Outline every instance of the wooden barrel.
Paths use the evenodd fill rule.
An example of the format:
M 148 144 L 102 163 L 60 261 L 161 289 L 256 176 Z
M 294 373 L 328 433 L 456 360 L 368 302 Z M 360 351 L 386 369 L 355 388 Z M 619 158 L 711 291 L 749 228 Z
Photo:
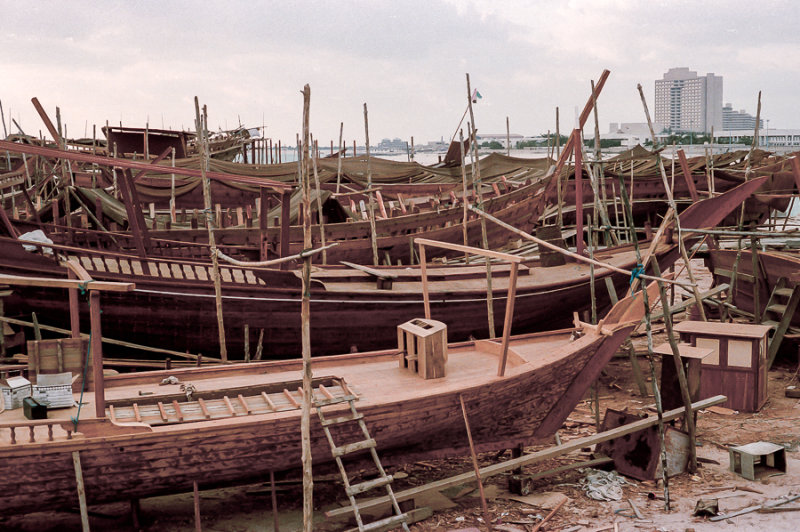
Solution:
M 561 248 L 566 249 L 566 245 L 562 237 L 560 227 L 556 225 L 542 226 L 536 229 L 536 237 L 549 243 L 556 245 Z M 540 245 L 540 258 L 542 267 L 549 267 L 558 266 L 566 264 L 566 258 L 563 254 Z

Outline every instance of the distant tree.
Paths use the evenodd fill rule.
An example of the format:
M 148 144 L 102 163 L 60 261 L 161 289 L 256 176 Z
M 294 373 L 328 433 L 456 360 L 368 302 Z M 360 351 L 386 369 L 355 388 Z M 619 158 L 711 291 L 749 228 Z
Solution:
M 604 139 L 600 138 L 600 147 L 605 148 L 618 147 L 622 145 L 622 139 Z M 594 139 L 585 139 L 584 142 L 585 146 L 593 148 L 594 146 Z
M 499 149 L 503 149 L 504 147 L 500 142 L 493 140 L 488 144 L 488 148 L 495 150 Z

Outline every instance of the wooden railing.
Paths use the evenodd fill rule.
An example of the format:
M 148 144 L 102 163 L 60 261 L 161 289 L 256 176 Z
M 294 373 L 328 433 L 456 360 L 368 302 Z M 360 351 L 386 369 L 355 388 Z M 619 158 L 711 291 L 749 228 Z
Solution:
M 12 423 L 0 424 L 0 437 L 6 430 L 10 430 L 10 444 L 14 445 L 18 444 L 16 430 L 18 429 L 23 430 L 28 429 L 29 434 L 27 443 L 36 443 L 36 428 L 46 426 L 47 428 L 47 441 L 54 441 L 53 427 L 58 425 L 66 434 L 66 439 L 72 439 L 73 430 L 64 427 L 69 425 L 62 420 L 35 420 L 33 421 L 23 421 L 16 423 Z

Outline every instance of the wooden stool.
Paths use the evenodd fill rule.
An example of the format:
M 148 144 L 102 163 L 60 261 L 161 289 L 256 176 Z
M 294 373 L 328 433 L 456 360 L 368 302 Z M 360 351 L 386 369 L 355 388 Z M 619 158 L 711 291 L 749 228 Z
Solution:
M 786 449 L 781 445 L 761 441 L 739 446 L 733 446 L 729 448 L 730 465 L 729 469 L 747 479 L 754 480 L 759 476 L 774 472 L 786 473 Z

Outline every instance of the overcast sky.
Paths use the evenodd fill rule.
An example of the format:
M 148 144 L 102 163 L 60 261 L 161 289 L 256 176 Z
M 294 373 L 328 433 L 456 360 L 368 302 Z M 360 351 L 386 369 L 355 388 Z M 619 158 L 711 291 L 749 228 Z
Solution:
M 560 106 L 562 131 L 573 127 L 576 107 L 584 106 L 591 86 L 605 67 L 612 72 L 599 101 L 601 133 L 608 132 L 608 123 L 645 121 L 635 84 L 642 83 L 652 114 L 654 81 L 673 66 L 724 76 L 724 100 L 755 115 L 758 90 L 763 90 L 762 118 L 769 119 L 771 128 L 800 127 L 800 39 L 797 32 L 800 3 L 793 0 L 729 1 L 634 1 L 436 0 L 264 2 L 254 1 L 68 2 L 0 0 L 0 96 L 7 124 L 13 116 L 27 133 L 37 134 L 43 127 L 29 100 L 36 95 L 53 118 L 59 105 L 70 137 L 91 136 L 92 124 L 119 123 L 130 126 L 193 128 L 195 94 L 208 107 L 210 127 L 267 126 L 267 136 L 292 143 L 301 126 L 303 84 L 311 84 L 311 131 L 323 145 L 337 139 L 341 121 L 346 141 L 364 141 L 363 103 L 368 103 L 371 144 L 385 137 L 415 138 L 415 144 L 452 135 L 467 103 L 466 72 L 483 97 L 474 108 L 480 133 L 504 133 L 508 115 L 512 133 L 532 135 L 555 129 L 555 107 Z

